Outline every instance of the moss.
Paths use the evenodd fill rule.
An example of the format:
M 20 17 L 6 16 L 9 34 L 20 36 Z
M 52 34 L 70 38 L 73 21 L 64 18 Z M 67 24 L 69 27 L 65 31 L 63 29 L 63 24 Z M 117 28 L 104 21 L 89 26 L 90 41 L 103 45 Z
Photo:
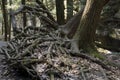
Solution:
M 102 60 L 105 60 L 105 57 L 98 52 L 97 53 L 95 52 L 90 54 L 93 54 L 91 55 Z
M 102 60 L 104 60 L 106 58 L 98 52 L 97 48 L 93 45 L 91 46 L 86 46 L 83 50 L 87 52 L 87 53 L 96 58 L 98 58 Z

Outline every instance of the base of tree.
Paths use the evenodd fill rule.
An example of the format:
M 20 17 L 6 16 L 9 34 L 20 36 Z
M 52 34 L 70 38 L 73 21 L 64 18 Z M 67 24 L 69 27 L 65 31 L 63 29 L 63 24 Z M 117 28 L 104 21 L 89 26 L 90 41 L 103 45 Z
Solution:
M 85 46 L 83 49 L 85 52 L 92 56 L 96 58 L 98 58 L 102 60 L 106 59 L 105 58 L 103 55 L 98 52 L 97 47 L 93 44 L 91 45 Z
M 80 51 L 81 50 L 86 53 L 96 58 L 98 58 L 102 60 L 104 60 L 104 56 L 98 52 L 96 45 L 93 43 L 89 44 L 91 43 L 87 44 L 89 43 L 84 44 L 86 43 L 83 44 L 82 42 L 78 43 L 76 42 L 78 41 L 74 41 L 71 43 L 71 47 L 74 52 L 79 53 Z M 78 45 L 79 43 L 79 47 Z

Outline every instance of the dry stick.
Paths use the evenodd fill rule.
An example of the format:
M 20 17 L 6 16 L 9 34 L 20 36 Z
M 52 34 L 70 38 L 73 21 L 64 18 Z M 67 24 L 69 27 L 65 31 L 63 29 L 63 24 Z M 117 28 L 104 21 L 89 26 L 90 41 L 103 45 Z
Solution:
M 15 50 L 13 45 L 9 42 L 6 44 L 11 48 L 9 49 Z
M 29 59 L 17 60 L 17 62 L 19 62 L 25 65 L 28 65 L 38 63 L 43 63 L 46 59 L 43 58 L 39 59 L 35 58 L 37 59 Z
M 48 49 L 48 53 L 50 54 L 52 50 L 52 48 L 54 44 L 55 43 L 51 43 Z
M 2 48 L 1 48 L 4 52 L 6 55 L 9 60 L 11 57 L 8 53 L 8 51 Z
M 52 63 L 51 59 L 50 58 L 51 53 L 50 55 L 53 45 L 53 43 L 51 43 L 50 46 L 47 51 L 47 56 L 46 56 L 48 60 L 48 61 Z
M 21 37 L 29 37 L 30 35 L 22 32 L 18 34 L 17 34 L 14 39 L 19 39 Z
M 28 6 L 24 6 L 22 5 L 19 9 L 11 13 L 12 16 L 14 16 L 25 10 L 26 10 L 36 13 L 40 15 L 41 15 L 43 16 L 41 16 L 43 20 L 48 22 L 49 24 L 53 26 L 54 29 L 57 29 L 58 23 L 57 25 L 57 21 L 56 23 L 54 19 L 53 21 L 54 17 L 53 19 L 51 14 L 50 14 L 48 10 L 44 10 L 30 7 Z M 50 17 L 47 17 L 39 13 L 37 12 L 40 12 L 47 13 Z M 51 16 L 50 16 L 50 15 L 51 15 Z
M 39 7 L 43 8 L 43 9 L 48 11 L 47 14 L 49 18 L 50 19 L 56 23 L 55 19 L 54 18 L 49 11 L 42 2 L 39 1 L 41 0 L 36 0 L 36 1 L 39 5 Z
M 18 54 L 16 57 L 16 58 L 21 57 L 23 57 L 31 52 L 28 52 L 33 49 L 33 47 L 37 46 L 39 43 L 47 41 L 56 41 L 58 39 L 46 38 L 38 38 L 34 40 L 32 44 L 28 46 L 22 54 Z
M 36 26 L 26 26 L 25 29 L 22 31 L 27 32 L 30 29 L 30 30 L 35 30 L 35 31 L 38 31 L 39 30 L 41 32 L 41 34 L 44 34 L 44 32 L 49 33 L 50 31 L 48 31 L 45 29 L 45 27 L 47 27 L 46 25 L 45 27 L 44 26 L 42 28 L 41 27 L 36 27 Z M 36 34 L 33 34 L 33 35 L 36 35 Z M 44 27 L 44 28 L 43 28 Z M 43 32 L 43 33 L 42 33 Z M 38 34 L 39 34 L 39 33 Z
M 0 54 L 4 53 L 1 47 L 0 50 Z
M 34 36 L 27 37 L 24 39 L 20 46 L 21 47 L 25 44 L 27 44 L 25 43 L 29 40 L 36 39 L 40 37 L 40 35 L 37 36 L 33 35 Z
M 45 62 L 51 66 L 56 69 L 61 73 L 64 74 L 64 72 L 57 67 L 55 66 L 50 62 L 46 60 Z
M 21 43 L 19 49 L 26 46 L 26 47 L 32 44 L 34 42 L 25 43 L 30 40 L 34 40 L 38 38 L 42 35 L 44 34 L 39 33 L 35 33 L 37 34 L 34 34 L 31 36 L 26 37 Z
M 12 65 L 19 63 L 21 63 L 23 67 L 24 64 L 24 66 L 27 65 L 38 63 L 45 63 L 46 59 L 45 60 L 43 56 L 42 58 L 38 59 L 39 58 L 35 58 L 31 59 L 33 58 L 29 58 L 23 59 L 25 58 L 21 59 L 11 58 L 10 61 L 15 63 L 11 64 Z
M 35 14 L 41 19 L 46 22 L 50 24 L 53 29 L 54 27 L 55 31 L 58 27 L 56 26 L 60 26 L 58 24 L 46 16 L 41 13 L 40 13 L 36 11 L 29 11 L 32 12 L 34 14 Z
M 48 13 L 48 11 L 46 10 L 41 9 L 39 8 L 40 9 L 32 7 L 25 5 L 21 5 L 17 10 L 12 13 L 14 15 L 16 15 L 24 11 L 25 10 L 33 11 L 34 10 L 39 12 Z
M 36 12 L 42 12 L 47 14 L 49 16 L 46 17 L 42 15 L 43 19 L 43 20 L 47 20 L 47 22 L 49 18 L 50 23 L 51 22 L 54 23 L 55 28 L 54 26 L 55 30 L 56 29 L 58 25 L 56 21 L 55 21 L 53 17 L 47 9 L 46 7 L 45 9 L 45 7 L 42 3 L 38 1 L 38 3 L 42 4 L 42 6 L 44 10 L 36 8 L 33 8 L 28 6 L 24 6 L 24 8 L 30 11 Z M 46 19 L 47 17 L 48 19 Z M 33 10 L 34 10 L 35 11 L 33 11 Z
M 21 54 L 18 54 L 16 57 L 16 58 L 25 56 L 26 55 L 29 53 L 29 49 L 30 50 L 38 44 L 39 44 L 39 38 L 35 40 L 31 45 L 26 48 L 28 49 L 24 49 L 26 50 Z
M 49 13 L 47 12 L 49 11 L 38 8 L 32 7 L 25 5 L 25 7 L 24 5 L 25 9 L 32 11 L 34 11 L 34 10 L 38 12 Z
M 104 68 L 103 70 L 100 66 L 99 68 L 101 71 L 105 79 L 106 80 L 108 80 L 107 76 L 104 70 Z
M 23 31 L 26 32 L 28 29 L 32 30 L 36 30 L 37 31 L 42 29 L 40 27 L 30 26 L 26 26 Z
M 52 28 L 53 27 L 55 29 L 57 29 L 58 24 L 53 21 L 47 17 L 42 14 L 39 15 L 41 15 L 40 18 L 41 19 L 46 22 L 50 24 Z
M 38 71 L 36 69 L 34 65 L 32 65 L 32 67 L 36 73 L 37 74 L 37 78 L 38 76 L 40 80 L 41 80 L 41 78 Z
M 32 69 L 30 69 L 21 63 L 22 66 L 27 72 L 30 76 L 35 77 L 35 75 L 31 73 L 31 71 L 34 72 Z
M 80 70 L 83 78 L 83 80 L 87 80 L 84 73 L 82 66 Z
M 12 47 L 13 46 L 16 53 L 19 53 L 18 48 L 15 44 L 16 43 L 11 42 Z

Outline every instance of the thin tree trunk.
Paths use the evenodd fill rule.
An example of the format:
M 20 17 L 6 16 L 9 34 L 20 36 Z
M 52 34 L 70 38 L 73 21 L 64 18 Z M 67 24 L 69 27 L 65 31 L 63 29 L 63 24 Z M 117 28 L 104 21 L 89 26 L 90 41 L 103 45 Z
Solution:
M 4 33 L 4 21 L 2 19 L 2 36 Z
M 9 38 L 8 38 L 10 41 L 11 37 L 11 14 L 9 17 L 9 32 L 8 30 Z M 9 0 L 9 4 L 11 7 L 12 3 L 12 0 Z M 11 12 L 11 9 L 8 11 Z
M 56 0 L 56 10 L 57 20 L 58 24 L 62 25 L 63 24 L 65 23 L 64 16 L 64 0 Z
M 27 25 L 26 20 L 27 22 L 26 13 L 23 12 L 23 25 L 24 29 L 26 25 Z M 22 0 L 22 5 L 25 5 L 26 3 L 26 1 L 24 0 Z
M 67 0 L 67 20 L 69 20 L 72 16 L 73 18 L 73 0 Z
M 5 35 L 4 34 L 5 41 L 7 41 L 7 37 L 8 31 L 7 33 L 8 29 L 8 16 L 6 7 L 7 1 L 8 0 L 2 0 L 2 5 L 3 15 L 4 23 Z

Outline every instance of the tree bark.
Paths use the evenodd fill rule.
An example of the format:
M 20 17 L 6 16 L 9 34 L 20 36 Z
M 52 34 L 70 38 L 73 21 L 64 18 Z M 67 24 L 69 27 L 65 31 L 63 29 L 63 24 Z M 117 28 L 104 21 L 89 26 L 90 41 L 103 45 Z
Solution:
M 98 24 L 100 17 L 101 12 L 106 1 L 104 0 L 87 0 L 85 8 L 82 16 L 80 22 L 79 26 L 73 38 L 74 41 L 73 41 L 72 45 L 74 50 L 78 52 L 80 48 L 85 49 L 83 50 L 89 51 L 89 48 L 93 48 L 94 50 L 94 40 L 95 36 L 96 28 L 98 25 Z
M 26 14 L 27 13 L 23 12 L 23 28 L 24 26 L 24 29 L 27 24 L 27 23 L 26 20 L 27 22 Z M 24 0 L 22 0 L 21 4 L 22 2 L 22 5 L 24 5 L 26 4 L 26 1 Z
M 13 16 L 9 15 L 9 32 L 8 30 L 9 37 L 9 41 L 11 38 L 11 17 Z M 9 4 L 11 7 L 12 3 L 12 0 L 9 0 Z M 10 7 L 9 11 L 11 14 L 11 10 L 12 10 Z
M 70 19 L 65 25 L 61 25 L 60 27 L 61 29 L 61 33 L 65 35 L 69 38 L 72 39 L 77 29 L 80 22 L 81 17 L 83 12 L 83 9 L 81 10 Z
M 5 34 L 4 39 L 5 37 L 5 41 L 7 41 L 8 28 L 8 16 L 6 7 L 7 1 L 8 0 L 2 0 L 2 8 L 3 14 L 4 24 Z
M 65 23 L 64 16 L 64 0 L 56 0 L 56 9 L 57 21 L 59 25 L 61 25 Z
M 67 22 L 73 15 L 73 0 L 67 0 Z

